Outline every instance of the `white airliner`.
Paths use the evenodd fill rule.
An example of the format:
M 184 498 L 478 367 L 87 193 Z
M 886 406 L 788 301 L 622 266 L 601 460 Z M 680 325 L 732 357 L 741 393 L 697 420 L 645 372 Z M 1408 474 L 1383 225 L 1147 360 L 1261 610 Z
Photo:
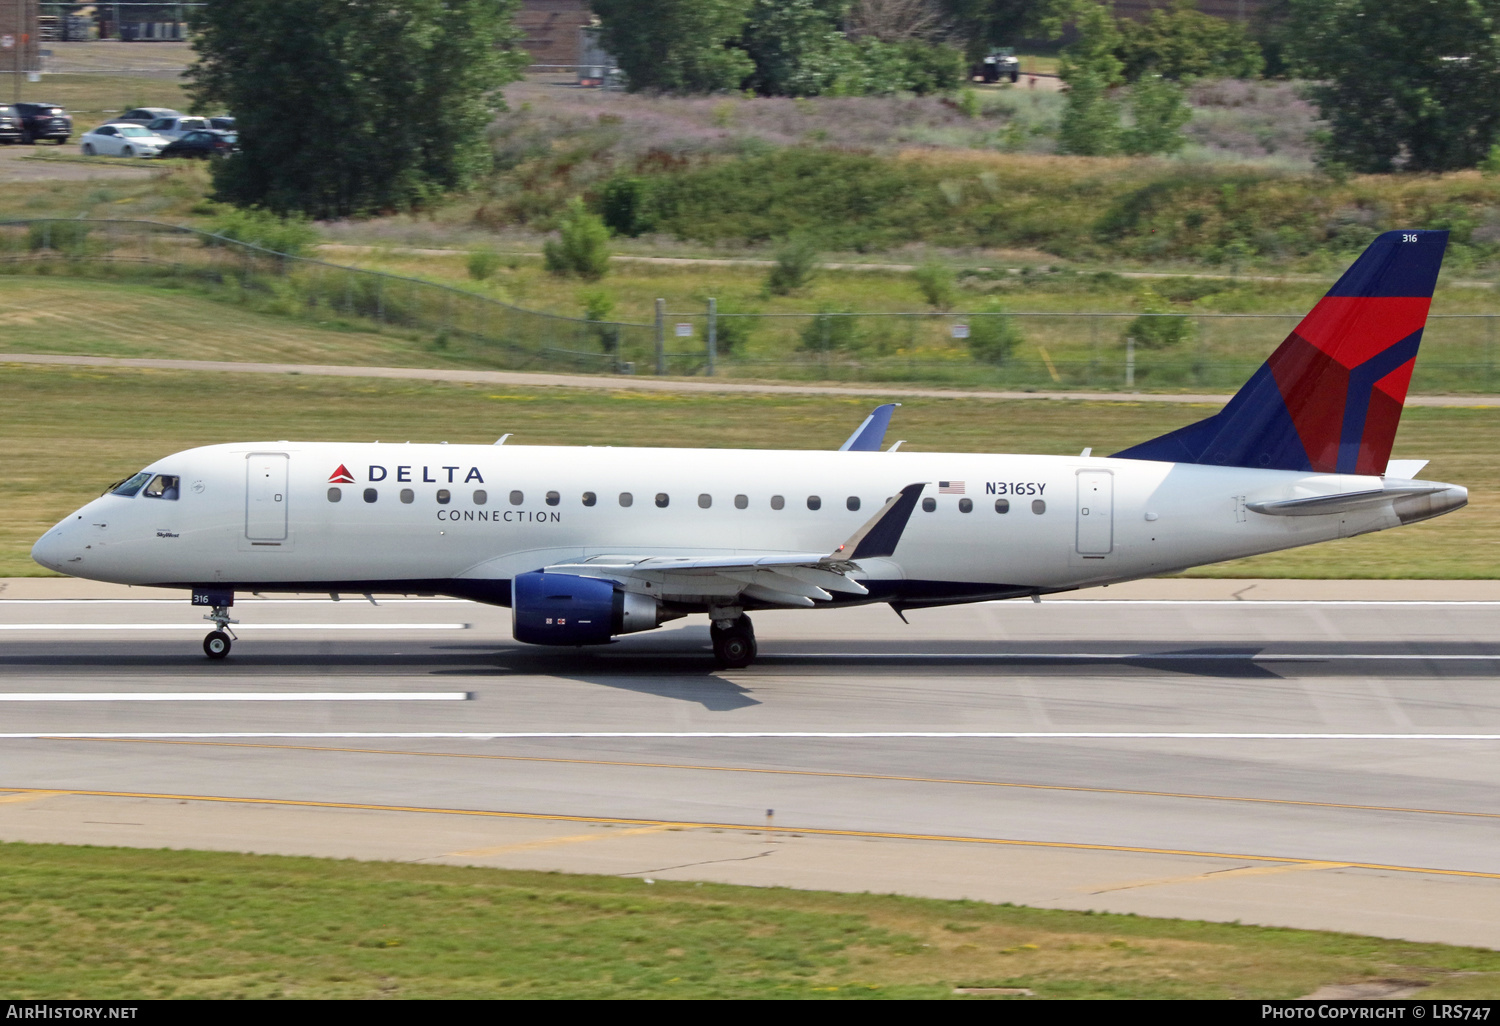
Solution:
M 542 645 L 593 645 L 690 614 L 707 613 L 719 663 L 744 667 L 757 653 L 748 610 L 878 602 L 905 609 L 1045 594 L 1179 571 L 1188 567 L 1396 527 L 1450 512 L 1468 502 L 1464 487 L 1411 479 L 1425 463 L 1388 460 L 1448 233 L 1444 231 L 1389 232 L 1376 240 L 1220 414 L 1108 457 L 878 451 L 892 410 L 881 406 L 838 452 L 286 442 L 247 442 L 190 449 L 155 462 L 49 529 L 32 550 L 35 561 L 51 569 L 91 580 L 189 589 L 216 627 L 203 642 L 210 658 L 229 653 L 235 591 L 442 594 L 511 607 L 516 639 Z

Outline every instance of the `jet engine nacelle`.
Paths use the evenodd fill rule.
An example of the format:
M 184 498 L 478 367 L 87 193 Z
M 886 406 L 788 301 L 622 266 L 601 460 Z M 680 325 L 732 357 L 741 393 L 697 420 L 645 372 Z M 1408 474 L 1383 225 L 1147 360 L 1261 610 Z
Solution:
M 513 635 L 517 641 L 541 645 L 574 646 L 606 643 L 615 635 L 653 629 L 661 624 L 660 608 L 657 599 L 618 590 L 610 581 L 573 575 L 536 571 L 517 575 L 512 582 Z

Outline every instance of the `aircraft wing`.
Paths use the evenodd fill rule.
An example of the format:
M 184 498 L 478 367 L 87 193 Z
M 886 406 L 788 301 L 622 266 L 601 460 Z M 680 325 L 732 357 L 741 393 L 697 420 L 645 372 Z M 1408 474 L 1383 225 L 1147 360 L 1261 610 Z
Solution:
M 729 552 L 719 555 L 683 557 L 646 554 L 599 555 L 546 567 L 543 572 L 601 578 L 668 600 L 707 600 L 724 606 L 749 599 L 767 605 L 806 607 L 832 600 L 834 593 L 863 596 L 869 591 L 848 575 L 861 569 L 857 560 L 892 556 L 925 484 L 916 482 L 903 488 L 851 537 L 828 553 Z
M 896 403 L 888 403 L 876 407 L 840 447 L 838 451 L 878 451 L 883 441 L 895 408 L 902 404 Z

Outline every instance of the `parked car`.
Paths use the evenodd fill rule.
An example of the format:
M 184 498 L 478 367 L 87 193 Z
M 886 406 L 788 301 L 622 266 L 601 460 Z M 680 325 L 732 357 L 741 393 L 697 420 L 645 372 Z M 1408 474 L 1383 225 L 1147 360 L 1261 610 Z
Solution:
M 98 127 L 83 135 L 80 140 L 80 148 L 83 155 L 90 156 L 155 157 L 169 145 L 169 141 L 153 133 L 143 126 L 133 123 L 112 123 Z
M 160 118 L 181 116 L 181 112 L 168 108 L 145 107 L 130 110 L 118 117 L 112 119 L 112 123 L 130 122 L 145 125 Z
M 19 102 L 14 105 L 21 122 L 23 142 L 28 144 L 40 139 L 56 139 L 59 145 L 66 144 L 73 133 L 73 121 L 61 106 L 49 103 Z
M 145 126 L 148 130 L 170 140 L 179 139 L 190 132 L 208 129 L 212 127 L 208 118 L 196 116 L 172 116 L 154 119 Z
M 187 133 L 179 138 L 170 142 L 157 156 L 164 158 L 173 157 L 207 159 L 214 156 L 226 156 L 238 150 L 236 133 L 204 129 Z
M 236 118 L 232 116 L 217 116 L 210 118 L 210 127 L 217 130 L 232 131 L 236 131 Z
M 13 106 L 5 104 L 0 104 L 0 142 L 7 144 L 21 141 L 23 137 L 23 131 L 20 116 Z

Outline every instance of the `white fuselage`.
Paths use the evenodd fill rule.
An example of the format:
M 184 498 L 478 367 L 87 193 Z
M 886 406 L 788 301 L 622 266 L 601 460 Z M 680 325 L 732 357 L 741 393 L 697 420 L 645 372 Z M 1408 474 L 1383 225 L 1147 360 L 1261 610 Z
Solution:
M 902 601 L 911 606 L 1053 591 L 1134 578 L 1396 526 L 1463 506 L 1467 493 L 1456 485 L 1404 510 L 1397 503 L 1324 515 L 1272 516 L 1246 510 L 1246 504 L 1381 489 L 1380 478 L 1100 458 L 981 454 L 259 442 L 202 447 L 172 455 L 146 469 L 179 478 L 178 498 L 103 495 L 65 519 L 38 541 L 32 555 L 45 566 L 78 577 L 137 585 L 215 586 L 262 590 L 444 592 L 508 603 L 505 583 L 518 574 L 588 557 L 609 554 L 675 556 L 832 551 L 907 484 L 928 483 L 891 557 L 862 561 L 855 577 L 871 588 L 867 601 Z M 354 481 L 330 481 L 342 467 Z

